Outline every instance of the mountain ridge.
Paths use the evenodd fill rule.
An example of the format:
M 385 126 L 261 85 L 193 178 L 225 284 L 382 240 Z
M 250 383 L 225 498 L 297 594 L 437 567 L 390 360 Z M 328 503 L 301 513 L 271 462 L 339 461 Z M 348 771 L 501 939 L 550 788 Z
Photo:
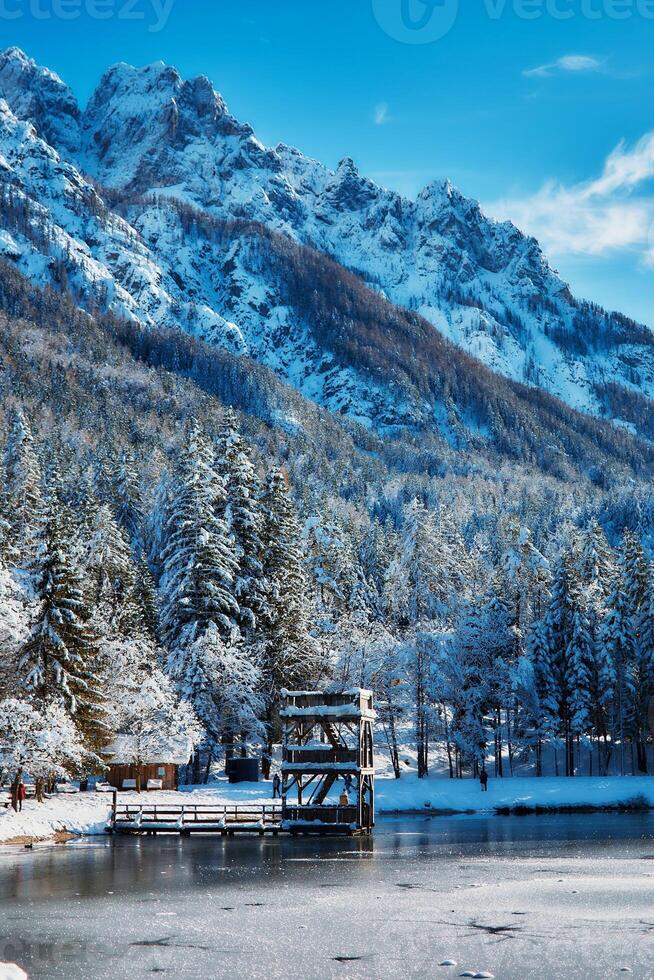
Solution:
M 654 394 L 654 335 L 647 328 L 574 299 L 568 287 L 548 265 L 537 242 L 507 222 L 495 222 L 445 180 L 432 182 L 412 201 L 363 177 L 348 157 L 333 171 L 285 144 L 265 148 L 250 125 L 237 121 L 205 75 L 188 81 L 161 61 L 140 69 L 122 63 L 107 69 L 83 113 L 62 81 L 13 48 L 0 55 L 0 94 L 17 120 L 25 115 L 43 137 L 49 134 L 61 159 L 48 161 L 52 169 L 70 164 L 77 175 L 63 177 L 84 196 L 94 191 L 111 215 L 101 232 L 91 214 L 79 240 L 79 223 L 65 218 L 63 233 L 78 245 L 79 266 L 101 265 L 87 292 L 104 282 L 116 312 L 164 327 L 180 326 L 201 337 L 268 364 L 311 397 L 375 427 L 394 401 L 385 384 L 370 402 L 360 381 L 338 371 L 328 397 L 324 391 L 325 355 L 282 298 L 286 287 L 272 281 L 269 269 L 252 267 L 239 240 L 196 248 L 193 230 L 183 228 L 178 207 L 188 207 L 219 221 L 254 222 L 322 253 L 359 275 L 366 285 L 400 307 L 419 313 L 440 334 L 503 376 L 546 390 L 573 406 L 652 437 L 646 403 Z M 35 178 L 24 162 L 19 175 L 28 196 L 33 196 Z M 64 143 L 58 135 L 70 117 L 79 125 Z M 64 217 L 60 201 L 52 198 L 46 210 L 57 219 Z M 39 153 L 25 133 L 20 139 L 29 160 Z M 336 392 L 339 382 L 348 394 L 339 406 Z M 13 245 L 0 242 L 10 258 Z M 12 129 L 5 112 L 4 128 Z

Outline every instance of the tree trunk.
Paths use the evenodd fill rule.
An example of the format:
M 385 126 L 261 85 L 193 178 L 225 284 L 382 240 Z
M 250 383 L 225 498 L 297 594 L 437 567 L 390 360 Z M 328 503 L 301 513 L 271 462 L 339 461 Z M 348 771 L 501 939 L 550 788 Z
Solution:
M 449 774 L 450 779 L 454 778 L 454 771 L 452 753 L 452 745 L 450 739 L 449 724 L 447 716 L 447 709 L 445 705 L 443 705 L 443 710 L 444 728 L 446 740 L 446 748 L 448 760 Z
M 214 750 L 210 749 L 207 756 L 207 760 L 205 768 L 204 777 L 203 781 L 205 785 L 209 782 L 210 771 L 213 760 L 213 751 Z
M 395 722 L 391 707 L 388 720 L 388 726 L 384 726 L 385 731 L 389 748 L 389 752 L 393 768 L 394 775 L 396 779 L 400 779 L 401 773 L 399 758 L 399 752 Z

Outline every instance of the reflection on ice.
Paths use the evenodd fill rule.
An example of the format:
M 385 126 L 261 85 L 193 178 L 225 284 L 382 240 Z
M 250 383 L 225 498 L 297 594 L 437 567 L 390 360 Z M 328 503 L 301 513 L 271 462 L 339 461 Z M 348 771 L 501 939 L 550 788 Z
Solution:
M 527 980 L 532 977 L 610 976 L 629 969 L 636 978 L 652 976 L 651 882 L 646 862 L 652 857 L 654 818 L 646 813 L 521 817 L 394 818 L 381 820 L 372 839 L 201 838 L 111 839 L 24 851 L 8 849 L 0 853 L 0 961 L 18 962 L 33 979 L 118 980 L 165 970 L 181 980 L 207 977 L 336 978 L 464 976 Z

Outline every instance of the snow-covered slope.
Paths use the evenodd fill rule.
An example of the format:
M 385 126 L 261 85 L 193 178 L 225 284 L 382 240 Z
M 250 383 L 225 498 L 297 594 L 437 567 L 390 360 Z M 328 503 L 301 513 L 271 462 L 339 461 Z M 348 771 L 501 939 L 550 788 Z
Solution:
M 5 131 L 14 127 L 21 154 L 49 159 L 43 174 L 10 161 L 17 151 L 8 132 L 3 141 L 14 182 L 52 213 L 58 236 L 74 238 L 73 261 L 82 279 L 106 282 L 109 305 L 147 322 L 175 325 L 267 363 L 311 398 L 375 425 L 379 415 L 396 425 L 406 407 L 382 381 L 375 384 L 333 361 L 288 301 L 287 291 L 261 256 L 253 263 L 250 243 L 226 233 L 198 236 L 192 219 L 161 199 L 174 199 L 222 221 L 252 221 L 311 246 L 358 273 L 369 286 L 396 304 L 421 314 L 446 338 L 506 377 L 544 388 L 573 406 L 648 431 L 648 405 L 641 399 L 654 397 L 654 335 L 646 328 L 574 300 L 567 287 L 547 263 L 536 241 L 521 234 L 512 224 L 493 222 L 445 180 L 428 185 L 413 202 L 360 176 L 352 160 L 344 159 L 335 172 L 288 146 L 264 147 L 250 126 L 235 119 L 205 76 L 188 81 L 162 62 L 139 69 L 121 63 L 106 71 L 83 114 L 63 82 L 13 48 L 0 57 L 0 91 L 17 117 L 29 120 L 74 166 L 70 172 L 43 143 L 35 149 L 36 133 L 18 132 L 16 120 L 5 122 Z M 63 183 L 88 188 L 80 173 L 92 175 L 97 193 L 124 217 L 94 216 L 86 236 L 61 200 Z M 8 241 L 4 253 L 26 245 Z M 23 270 L 36 260 L 21 257 Z

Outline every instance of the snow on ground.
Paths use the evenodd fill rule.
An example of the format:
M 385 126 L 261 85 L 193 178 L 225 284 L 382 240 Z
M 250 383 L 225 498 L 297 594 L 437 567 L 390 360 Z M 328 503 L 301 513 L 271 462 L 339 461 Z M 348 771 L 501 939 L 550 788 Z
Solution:
M 376 780 L 376 808 L 378 813 L 442 811 L 457 812 L 491 812 L 498 808 L 523 806 L 556 808 L 577 807 L 615 808 L 639 803 L 654 808 L 654 779 L 648 776 L 603 778 L 599 777 L 520 777 L 489 780 L 488 793 L 482 793 L 479 783 L 472 779 L 455 780 L 439 777 L 419 780 L 415 773 L 405 773 L 399 781 L 384 775 Z M 111 803 L 111 795 L 90 793 L 54 797 L 41 804 L 27 799 L 22 814 L 0 808 L 0 843 L 24 837 L 47 838 L 62 830 L 77 834 L 103 834 Z M 119 803 L 176 804 L 270 804 L 272 800 L 271 782 L 265 782 L 230 785 L 224 778 L 208 786 L 181 788 L 180 792 L 119 793 Z
M 462 812 L 471 811 L 484 812 L 506 807 L 548 807 L 555 808 L 593 806 L 599 808 L 627 805 L 639 800 L 654 808 L 654 779 L 650 776 L 626 777 L 519 777 L 499 779 L 489 778 L 488 792 L 482 792 L 478 781 L 471 779 L 455 780 L 439 777 L 419 780 L 415 773 L 407 773 L 399 780 L 384 778 L 376 780 L 376 808 L 378 812 L 405 812 L 413 810 L 424 811 L 428 809 Z
M 0 963 L 0 980 L 27 980 L 27 974 L 19 967 L 14 964 L 4 963 Z
M 85 793 L 68 796 L 59 796 L 51 798 L 40 804 L 33 800 L 25 800 L 22 812 L 16 813 L 11 809 L 0 808 L 0 843 L 23 837 L 42 838 L 50 837 L 61 831 L 67 831 L 78 834 L 103 833 L 111 797 L 100 798 L 100 794 Z

